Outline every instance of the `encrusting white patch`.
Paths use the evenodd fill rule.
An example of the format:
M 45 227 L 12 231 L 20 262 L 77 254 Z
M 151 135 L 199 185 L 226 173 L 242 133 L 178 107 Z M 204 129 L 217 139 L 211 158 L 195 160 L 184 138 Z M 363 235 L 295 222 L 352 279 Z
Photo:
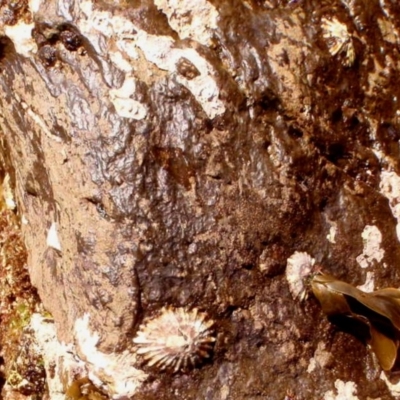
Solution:
M 357 286 L 357 288 L 365 292 L 367 292 L 369 293 L 374 291 L 375 284 L 374 281 L 374 273 L 370 271 L 368 271 L 366 275 L 366 279 L 364 284 L 362 285 Z
M 216 71 L 209 62 L 194 49 L 177 46 L 174 39 L 169 36 L 151 34 L 141 29 L 130 21 L 120 16 L 113 16 L 111 13 L 94 9 L 92 1 L 81 1 L 80 7 L 85 17 L 77 19 L 77 24 L 80 30 L 89 40 L 98 53 L 107 56 L 109 51 L 104 41 L 100 41 L 98 31 L 103 36 L 116 39 L 119 50 L 127 57 L 128 61 L 134 62 L 138 57 L 139 51 L 146 60 L 154 64 L 160 69 L 165 70 L 176 77 L 177 81 L 188 89 L 202 106 L 209 118 L 213 118 L 225 112 L 225 104 L 219 99 L 220 91 L 215 78 Z M 177 73 L 177 63 L 182 58 L 186 58 L 195 66 L 200 74 L 192 79 L 188 79 Z M 121 60 L 117 59 L 117 68 L 120 64 L 122 70 L 127 71 L 126 62 L 121 64 Z M 111 59 L 115 61 L 115 54 Z
M 147 374 L 131 366 L 137 362 L 136 355 L 128 351 L 116 354 L 111 353 L 107 354 L 102 352 L 97 349 L 97 345 L 100 339 L 99 334 L 90 332 L 89 321 L 89 314 L 85 314 L 82 318 L 78 318 L 75 323 L 75 333 L 76 345 L 79 351 L 78 354 L 83 357 L 89 372 L 89 378 L 95 385 L 103 389 L 115 400 L 130 398 L 139 390 L 143 381 L 147 378 Z
M 166 14 L 170 25 L 179 35 L 181 39 L 192 39 L 206 46 L 210 43 L 213 34 L 213 30 L 217 28 L 219 14 L 214 5 L 205 0 L 155 0 L 155 5 Z
M 330 219 L 328 215 L 324 213 L 323 215 L 326 222 L 329 227 L 329 231 L 327 235 L 326 236 L 327 239 L 330 243 L 335 244 L 336 242 L 336 236 L 338 232 L 338 223 L 335 221 Z
M 386 375 L 385 372 L 382 371 L 380 377 L 380 379 L 384 381 L 392 395 L 397 399 L 400 394 L 400 380 L 396 383 L 392 383 Z
M 25 57 L 29 57 L 33 53 L 37 53 L 37 45 L 32 36 L 32 31 L 34 28 L 34 23 L 28 24 L 20 21 L 18 24 L 10 26 L 11 25 L 6 25 L 4 28 L 5 35 L 12 41 L 15 47 L 16 52 L 20 54 Z
M 131 98 L 131 96 L 135 94 L 136 88 L 136 80 L 132 77 L 127 77 L 124 82 L 122 86 L 118 89 L 113 89 L 109 91 L 110 99 L 114 105 L 117 112 L 122 117 L 131 119 L 140 120 L 146 117 L 147 113 L 147 108 L 141 103 Z
M 314 355 L 310 360 L 307 370 L 308 374 L 314 371 L 317 367 L 323 368 L 328 364 L 332 357 L 331 353 L 326 350 L 326 346 L 324 342 L 320 341 L 317 346 L 317 348 L 314 353 Z
M 305 281 L 312 272 L 315 261 L 310 255 L 304 252 L 296 252 L 287 259 L 286 278 L 289 285 L 289 289 L 292 295 L 293 299 L 298 299 L 303 300 L 306 295 L 306 289 Z
M 86 376 L 86 369 L 84 363 L 73 356 L 73 346 L 68 346 L 58 341 L 57 337 L 56 328 L 54 322 L 36 313 L 32 315 L 29 327 L 33 330 L 37 346 L 34 350 L 41 354 L 46 372 L 47 376 L 46 382 L 51 400 L 65 400 L 65 391 L 70 384 L 75 380 L 77 376 Z
M 61 251 L 62 250 L 60 242 L 58 237 L 57 228 L 57 224 L 54 222 L 53 221 L 48 231 L 47 238 L 47 246 L 50 247 L 51 247 L 59 251 Z
M 2 183 L 0 192 L 2 192 L 3 199 L 5 203 L 7 209 L 11 210 L 15 210 L 17 206 L 14 197 L 13 191 L 11 185 L 11 179 L 9 174 L 7 173 L 4 178 L 3 183 Z
M 394 217 L 397 221 L 396 231 L 398 240 L 400 241 L 400 176 L 392 171 L 383 171 L 380 176 L 381 180 L 380 185 L 380 191 L 382 195 L 386 197 L 389 201 L 389 205 L 391 209 L 392 213 Z
M 335 239 L 337 231 L 337 224 L 330 226 L 329 232 L 327 236 L 328 241 L 333 244 L 337 243 L 336 242 Z
M 337 395 L 336 393 L 335 395 L 333 391 L 326 392 L 324 396 L 323 400 L 359 400 L 359 398 L 355 395 L 357 392 L 356 384 L 355 383 L 351 381 L 345 382 L 339 379 L 338 378 L 335 382 L 335 387 L 337 391 Z
M 361 235 L 363 240 L 364 245 L 363 252 L 356 259 L 356 260 L 362 268 L 367 268 L 375 261 L 379 262 L 383 260 L 384 254 L 384 250 L 380 247 L 382 240 L 382 234 L 376 226 L 372 225 L 366 225 Z
M 42 1 L 43 0 L 29 0 L 29 10 L 33 13 L 35 13 L 39 11 Z
M 114 51 L 110 50 L 109 52 L 109 56 L 112 62 L 121 70 L 127 73 L 131 73 L 133 71 L 133 67 L 131 63 L 125 58 L 124 57 L 120 51 Z M 125 40 L 120 42 L 125 43 Z

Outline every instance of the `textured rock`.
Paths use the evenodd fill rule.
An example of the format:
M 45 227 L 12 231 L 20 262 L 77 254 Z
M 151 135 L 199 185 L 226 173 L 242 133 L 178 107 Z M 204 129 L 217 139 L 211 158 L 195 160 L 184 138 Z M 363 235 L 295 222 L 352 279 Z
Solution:
M 32 0 L 15 7 L 11 1 L 1 1 L 0 99 L 3 157 L 15 188 L 15 199 L 25 222 L 23 231 L 29 254 L 29 274 L 45 307 L 54 317 L 58 340 L 74 347 L 95 379 L 108 379 L 110 372 L 99 371 L 82 344 L 87 339 L 101 355 L 109 354 L 108 366 L 122 358 L 139 370 L 131 341 L 141 321 L 165 306 L 199 308 L 216 322 L 217 339 L 213 359 L 200 369 L 177 375 L 146 370 L 150 377 L 141 387 L 137 380 L 137 398 L 282 399 L 291 392 L 299 398 L 334 398 L 346 392 L 359 398 L 393 398 L 364 344 L 327 323 L 314 298 L 299 303 L 291 297 L 284 272 L 288 257 L 296 251 L 307 252 L 328 272 L 352 284 L 374 287 L 399 286 L 399 176 L 399 5 L 388 0 L 296 1 L 201 1 L 145 0 L 137 2 Z M 93 382 L 104 386 L 114 397 L 122 396 L 115 383 Z M 326 363 L 314 362 L 321 348 L 331 355 Z M 83 334 L 76 328 L 86 323 Z M 378 237 L 380 242 L 364 243 Z

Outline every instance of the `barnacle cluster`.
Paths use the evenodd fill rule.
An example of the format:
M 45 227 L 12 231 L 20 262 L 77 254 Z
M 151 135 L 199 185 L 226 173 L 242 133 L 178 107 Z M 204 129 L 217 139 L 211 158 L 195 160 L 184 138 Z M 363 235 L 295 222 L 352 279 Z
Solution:
M 340 22 L 334 17 L 331 21 L 325 18 L 322 19 L 323 36 L 327 41 L 329 51 L 332 56 L 342 53 L 344 57 L 343 60 L 343 64 L 346 66 L 350 66 L 354 63 L 355 59 L 355 51 L 353 42 L 352 38 L 347 29 L 346 25 Z
M 137 346 L 137 354 L 142 355 L 148 366 L 152 367 L 156 367 L 162 370 L 169 370 L 175 373 L 181 370 L 187 370 L 201 363 L 202 360 L 210 357 L 214 345 L 215 339 L 212 329 L 214 321 L 208 320 L 206 314 L 200 312 L 196 309 L 188 310 L 184 308 L 172 308 L 164 307 L 157 317 L 145 320 L 133 341 Z

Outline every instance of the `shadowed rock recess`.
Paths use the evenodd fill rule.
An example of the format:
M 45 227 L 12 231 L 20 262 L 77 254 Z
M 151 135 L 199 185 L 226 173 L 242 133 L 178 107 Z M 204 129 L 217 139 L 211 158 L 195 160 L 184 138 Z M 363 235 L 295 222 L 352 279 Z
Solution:
M 327 321 L 315 297 L 302 300 L 292 298 L 285 274 L 287 260 L 295 251 L 308 252 L 324 272 L 367 291 L 400 286 L 400 105 L 400 4 L 393 0 L 139 0 L 135 1 L 51 0 L 0 1 L 0 119 L 3 168 L 10 176 L 28 255 L 29 274 L 47 315 L 34 314 L 30 325 L 43 356 L 49 399 L 79 398 L 192 399 L 223 400 L 395 399 L 400 393 L 395 377 L 382 372 L 376 358 L 361 339 Z M 194 308 L 202 318 L 193 334 L 205 335 L 209 359 L 187 353 L 176 356 L 173 366 L 188 365 L 177 372 L 148 365 L 137 349 L 150 328 L 171 318 L 172 323 L 195 324 Z M 170 341 L 162 336 L 181 330 L 156 328 L 165 347 Z M 143 336 L 133 342 L 141 325 Z

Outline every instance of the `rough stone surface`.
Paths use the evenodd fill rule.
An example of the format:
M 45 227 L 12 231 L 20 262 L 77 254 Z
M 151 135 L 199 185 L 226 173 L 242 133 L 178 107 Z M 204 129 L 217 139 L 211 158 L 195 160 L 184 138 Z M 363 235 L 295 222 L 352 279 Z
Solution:
M 134 351 L 131 341 L 141 321 L 165 306 L 199 308 L 216 321 L 217 340 L 212 361 L 188 373 L 171 375 L 148 369 L 148 379 L 138 389 L 134 399 L 281 399 L 294 394 L 297 399 L 340 398 L 346 393 L 356 399 L 394 399 L 364 343 L 327 322 L 314 298 L 301 302 L 292 299 L 284 274 L 287 258 L 296 251 L 308 252 L 327 273 L 353 284 L 378 288 L 399 285 L 399 193 L 400 5 L 391 0 L 290 0 L 175 1 L 171 0 L 113 1 L 33 0 L 0 2 L 0 103 L 1 147 L 23 222 L 23 231 L 29 255 L 29 274 L 46 309 L 53 315 L 59 341 L 75 346 L 78 358 L 91 362 L 79 345 L 86 333 L 76 332 L 76 321 L 88 321 L 87 338 L 95 338 L 96 351 L 114 358 Z M 317 361 L 322 348 L 325 362 Z M 111 395 L 118 396 L 111 386 L 107 388 Z M 375 235 L 365 234 L 371 226 Z

